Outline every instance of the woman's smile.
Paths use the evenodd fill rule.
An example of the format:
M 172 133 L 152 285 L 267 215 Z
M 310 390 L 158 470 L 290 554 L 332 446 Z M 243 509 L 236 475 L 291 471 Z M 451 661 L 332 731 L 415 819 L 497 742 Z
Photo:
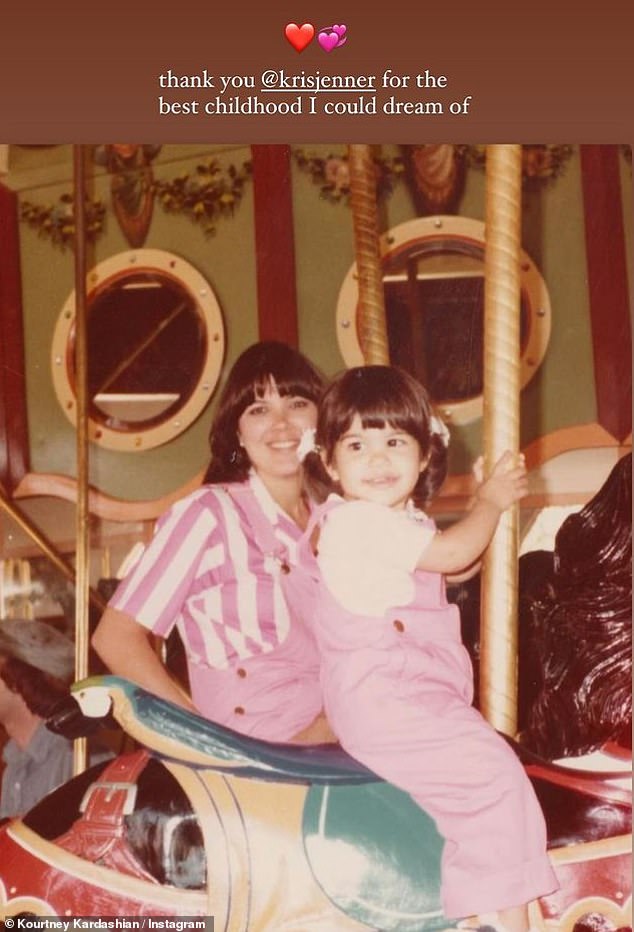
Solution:
M 261 477 L 282 478 L 298 474 L 301 468 L 297 450 L 305 430 L 314 428 L 316 420 L 316 405 L 302 396 L 280 395 L 275 384 L 271 383 L 263 395 L 246 408 L 238 422 L 239 442 L 244 449 L 252 466 Z
M 287 450 L 285 449 L 295 449 L 299 444 L 299 438 L 295 439 L 291 439 L 283 441 L 273 441 L 269 445 L 275 449 Z

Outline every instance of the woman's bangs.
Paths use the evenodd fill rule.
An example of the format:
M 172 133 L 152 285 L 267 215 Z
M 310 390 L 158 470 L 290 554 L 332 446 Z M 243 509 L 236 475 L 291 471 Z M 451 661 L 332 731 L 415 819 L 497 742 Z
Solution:
M 245 411 L 249 406 L 264 398 L 269 391 L 274 388 L 281 397 L 301 397 L 317 403 L 321 393 L 321 388 L 315 382 L 293 376 L 278 379 L 269 372 L 255 377 L 251 383 L 245 386 L 236 399 L 235 409 L 241 413 Z
M 300 376 L 293 374 L 287 378 L 279 379 L 275 379 L 275 384 L 278 391 L 281 396 L 302 397 L 314 402 L 318 403 L 321 393 L 321 388 L 312 380 L 305 379 Z
M 261 399 L 273 386 L 282 397 L 303 397 L 316 403 L 319 399 L 321 394 L 321 386 L 314 377 L 310 377 L 296 371 L 274 374 L 269 372 L 257 376 L 250 387 L 250 392 L 253 396 L 253 400 Z

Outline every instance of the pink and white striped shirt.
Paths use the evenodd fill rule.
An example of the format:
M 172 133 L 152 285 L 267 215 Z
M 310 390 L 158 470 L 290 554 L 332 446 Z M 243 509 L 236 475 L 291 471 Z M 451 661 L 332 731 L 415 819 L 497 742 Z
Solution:
M 238 661 L 272 651 L 286 639 L 291 625 L 291 616 L 303 606 L 288 605 L 281 586 L 279 562 L 262 552 L 253 531 L 222 486 L 204 486 L 172 506 L 158 521 L 154 536 L 111 600 L 110 606 L 131 616 L 154 634 L 165 638 L 176 624 L 182 638 L 191 664 L 223 669 Z M 301 530 L 276 504 L 259 478 L 251 473 L 249 485 L 277 540 L 286 547 L 291 566 L 297 563 L 297 544 L 301 536 Z

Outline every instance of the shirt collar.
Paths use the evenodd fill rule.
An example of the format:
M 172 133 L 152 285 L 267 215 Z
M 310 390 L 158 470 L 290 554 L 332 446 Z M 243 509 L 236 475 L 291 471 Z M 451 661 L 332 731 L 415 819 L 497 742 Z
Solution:
M 49 731 L 43 721 L 37 728 L 27 746 L 23 749 L 13 740 L 8 741 L 3 752 L 3 757 L 6 764 L 10 764 L 26 756 L 31 758 L 37 763 L 41 763 L 46 760 L 50 751 L 50 745 L 61 737 Z
M 409 499 L 406 503 L 404 511 L 409 519 L 421 521 L 429 519 L 428 518 L 427 514 L 416 506 L 413 500 Z M 343 502 L 346 500 L 338 493 L 332 492 L 328 495 L 327 502 L 332 503 Z
M 264 514 L 274 528 L 280 529 L 289 537 L 299 539 L 303 533 L 296 523 L 292 520 L 276 502 L 258 474 L 251 468 L 249 472 L 248 482 L 256 500 Z M 309 509 L 312 510 L 312 505 L 309 499 Z
M 272 524 L 277 525 L 282 517 L 283 513 L 281 509 L 277 504 L 266 487 L 264 483 L 257 473 L 251 468 L 249 472 L 249 485 L 257 501 L 265 515 Z

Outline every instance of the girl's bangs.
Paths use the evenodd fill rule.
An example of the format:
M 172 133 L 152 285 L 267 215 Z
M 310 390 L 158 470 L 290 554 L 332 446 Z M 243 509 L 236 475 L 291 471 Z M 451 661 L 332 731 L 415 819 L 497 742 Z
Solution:
M 363 429 L 382 429 L 387 426 L 393 429 L 400 430 L 416 435 L 420 432 L 418 428 L 420 417 L 403 399 L 398 399 L 401 404 L 395 405 L 387 399 L 381 397 L 364 400 L 360 403 L 351 414 L 351 420 L 355 413 L 359 415 Z
M 364 429 L 382 429 L 386 427 L 409 434 L 418 440 L 423 446 L 427 441 L 427 433 L 421 426 L 421 407 L 415 404 L 415 399 L 401 396 L 391 398 L 383 397 L 378 392 L 372 395 L 356 393 L 356 397 L 347 399 L 345 404 L 340 407 L 331 426 L 330 434 L 334 443 L 349 430 L 354 419 L 358 415 Z

